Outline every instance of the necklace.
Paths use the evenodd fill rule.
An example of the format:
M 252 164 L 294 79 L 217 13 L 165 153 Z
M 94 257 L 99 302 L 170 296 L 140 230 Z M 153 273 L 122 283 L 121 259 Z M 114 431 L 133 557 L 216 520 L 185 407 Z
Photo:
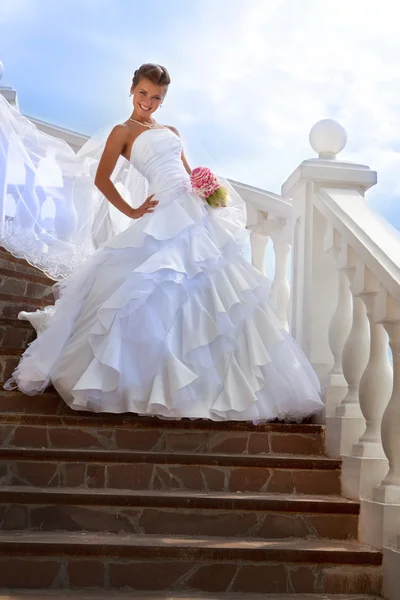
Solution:
M 149 128 L 153 128 L 157 126 L 157 124 L 154 120 L 152 123 L 141 122 L 137 120 L 130 118 L 129 119 L 129 120 L 138 124 Z

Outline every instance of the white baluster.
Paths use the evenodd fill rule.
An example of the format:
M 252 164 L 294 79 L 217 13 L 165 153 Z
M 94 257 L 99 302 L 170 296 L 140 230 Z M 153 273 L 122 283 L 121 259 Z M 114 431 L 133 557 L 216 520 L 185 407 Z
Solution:
M 368 362 L 369 355 L 370 339 L 369 324 L 367 319 L 365 306 L 362 300 L 357 297 L 353 299 L 353 321 L 351 330 L 344 347 L 342 356 L 343 362 L 343 373 L 348 385 L 348 391 L 341 405 L 336 409 L 336 416 L 348 416 L 357 417 L 362 415 L 359 404 L 359 386 L 362 375 Z
M 44 189 L 40 186 L 36 186 L 36 194 L 39 204 L 40 207 L 39 212 L 39 217 L 38 222 L 36 226 L 36 233 L 40 235 L 44 227 L 42 215 L 42 207 L 46 200 L 46 195 Z
M 381 421 L 393 388 L 393 374 L 388 355 L 388 336 L 383 326 L 375 322 L 374 316 L 375 294 L 365 294 L 361 296 L 366 306 L 370 327 L 371 340 L 369 361 L 360 381 L 359 394 L 360 407 L 366 421 L 366 428 L 358 443 L 353 446 L 353 456 L 359 456 L 380 457 L 384 456 L 381 439 Z
M 287 275 L 289 254 L 291 247 L 289 243 L 271 236 L 273 240 L 275 255 L 275 272 L 274 281 L 271 289 L 270 298 L 276 310 L 276 313 L 282 327 L 288 331 L 289 330 L 288 319 L 288 307 L 290 295 L 290 287 Z
M 25 182 L 21 196 L 17 202 L 15 219 L 18 226 L 22 227 L 26 235 L 34 234 L 34 229 L 40 213 L 40 203 L 35 190 L 36 177 L 34 169 L 25 164 Z M 39 161 L 37 162 L 36 167 Z
M 349 281 L 346 275 L 342 271 L 338 271 L 338 299 L 336 309 L 332 317 L 329 328 L 328 335 L 330 348 L 334 358 L 334 363 L 329 374 L 336 377 L 338 382 L 345 384 L 342 363 L 342 356 L 344 347 L 352 326 L 352 296 L 349 287 Z
M 400 525 L 400 305 L 398 300 L 381 287 L 376 300 L 375 311 L 375 318 L 377 322 L 382 323 L 388 335 L 393 361 L 393 384 L 391 396 L 384 413 L 381 426 L 382 445 L 389 464 L 380 484 L 373 489 L 372 498 L 361 499 L 361 505 L 359 527 L 360 540 L 377 548 L 396 544 Z
M 341 404 L 336 408 L 334 416 L 327 416 L 327 427 L 326 431 L 327 449 L 330 456 L 340 456 L 351 453 L 352 446 L 360 437 L 365 429 L 365 421 L 359 405 L 359 386 L 362 375 L 368 362 L 369 356 L 370 339 L 369 324 L 364 303 L 359 297 L 353 297 L 353 303 L 352 326 L 342 352 L 342 360 L 343 374 L 348 387 L 347 393 Z M 351 285 L 354 278 L 356 269 L 356 258 L 353 251 L 345 245 L 341 252 L 339 263 L 344 269 Z
M 65 176 L 63 178 L 63 188 L 61 198 L 59 199 L 55 196 L 53 199 L 55 206 L 54 228 L 57 238 L 64 241 L 68 241 L 75 232 L 78 224 L 77 215 L 73 200 L 73 191 L 76 184 L 76 178 L 73 176 Z
M 392 322 L 385 322 L 384 326 L 389 336 L 389 341 L 393 359 L 393 385 L 392 394 L 383 416 L 381 429 L 383 449 L 389 461 L 389 471 L 386 477 L 381 483 L 380 488 L 391 487 L 389 495 L 393 501 L 400 502 L 400 320 Z M 388 500 L 388 494 L 385 499 Z
M 256 268 L 263 273 L 265 273 L 265 252 L 268 241 L 268 236 L 259 233 L 252 229 L 250 237 L 252 252 L 252 265 Z
M 3 150 L 0 154 L 1 159 L 0 168 L 0 211 L 1 227 L 3 227 L 5 212 L 6 201 L 7 193 L 7 187 L 9 182 L 7 180 L 7 161 L 9 144 L 7 139 L 3 132 L 2 132 L 0 128 L 0 148 Z
M 370 325 L 370 351 L 368 364 L 361 378 L 359 389 L 359 396 L 360 408 L 366 422 L 366 426 L 358 442 L 353 445 L 351 452 L 343 457 L 342 468 L 342 495 L 355 499 L 372 497 L 374 487 L 380 482 L 387 472 L 388 464 L 383 451 L 380 432 L 382 416 L 388 402 L 392 389 L 392 371 L 388 356 L 388 336 L 382 325 L 376 323 L 375 307 L 380 286 L 378 281 L 359 259 L 358 263 L 356 279 L 353 285 L 355 292 L 359 294 L 365 304 Z
M 347 383 L 344 376 L 342 363 L 343 359 L 343 349 L 352 327 L 352 320 L 353 304 L 352 295 L 349 288 L 349 280 L 343 271 L 338 271 L 338 291 L 337 304 L 330 323 L 328 333 L 329 346 L 334 359 L 333 365 L 328 375 L 324 381 L 325 417 L 334 417 L 336 410 L 343 400 L 348 390 Z M 322 414 L 321 417 L 323 423 Z

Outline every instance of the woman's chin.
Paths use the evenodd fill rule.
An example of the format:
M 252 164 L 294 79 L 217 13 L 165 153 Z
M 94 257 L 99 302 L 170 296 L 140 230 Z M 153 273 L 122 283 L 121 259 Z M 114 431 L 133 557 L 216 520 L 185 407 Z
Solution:
M 137 107 L 136 110 L 137 114 L 142 118 L 147 120 L 151 118 L 152 114 L 156 111 L 150 111 L 152 110 L 146 111 L 144 110 L 139 107 Z

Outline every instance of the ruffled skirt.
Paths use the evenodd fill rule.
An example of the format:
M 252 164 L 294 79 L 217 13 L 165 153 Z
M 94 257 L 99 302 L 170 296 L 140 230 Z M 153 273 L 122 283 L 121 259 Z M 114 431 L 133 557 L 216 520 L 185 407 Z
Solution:
M 51 382 L 71 409 L 116 413 L 130 412 L 176 419 L 185 417 L 218 420 L 246 420 L 256 422 L 275 419 L 300 420 L 322 409 L 319 382 L 309 363 L 293 339 L 282 329 L 268 301 L 269 281 L 243 258 L 241 238 L 244 232 L 228 209 L 214 210 L 204 206 L 194 194 L 184 189 L 171 191 L 158 196 L 160 203 L 155 212 L 136 222 L 97 252 L 71 277 L 54 288 L 58 299 L 52 308 L 33 315 L 32 322 L 41 333 L 24 354 L 12 378 L 19 389 L 28 394 L 41 393 Z

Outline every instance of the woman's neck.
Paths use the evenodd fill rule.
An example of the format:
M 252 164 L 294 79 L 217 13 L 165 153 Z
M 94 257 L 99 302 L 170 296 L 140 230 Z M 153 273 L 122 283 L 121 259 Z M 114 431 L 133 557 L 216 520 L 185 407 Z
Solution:
M 155 121 L 150 115 L 150 118 L 148 119 L 144 119 L 141 116 L 137 115 L 135 111 L 134 110 L 130 118 L 131 119 L 137 122 L 149 124 L 151 124 L 155 123 Z

